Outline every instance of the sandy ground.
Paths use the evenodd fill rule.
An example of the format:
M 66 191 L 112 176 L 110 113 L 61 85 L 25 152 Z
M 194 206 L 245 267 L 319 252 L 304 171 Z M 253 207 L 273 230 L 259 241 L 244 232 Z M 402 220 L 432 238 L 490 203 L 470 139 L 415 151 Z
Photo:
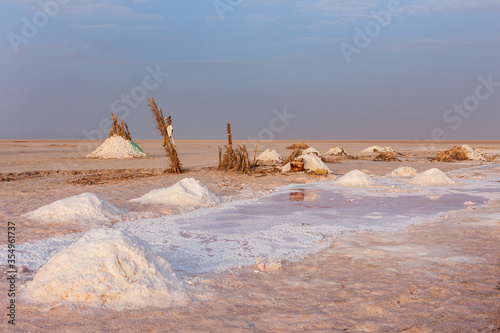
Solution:
M 18 304 L 16 331 L 23 332 L 194 332 L 278 332 L 301 331 L 336 332 L 500 332 L 500 221 L 491 214 L 500 212 L 499 203 L 490 201 L 486 207 L 477 208 L 476 218 L 465 218 L 458 212 L 414 226 L 404 233 L 354 233 L 337 237 L 329 248 L 298 263 L 284 263 L 282 271 L 255 273 L 255 266 L 236 269 L 223 273 L 192 276 L 203 298 L 186 305 L 162 311 L 154 308 L 118 312 L 60 307 L 43 309 L 22 303 Z M 213 170 L 218 161 L 217 148 L 224 141 L 178 141 L 177 148 L 180 159 L 186 169 L 183 175 L 162 174 L 162 170 L 168 164 L 159 141 L 136 141 L 152 158 L 121 160 L 101 160 L 84 158 L 101 142 L 75 141 L 0 141 L 0 199 L 2 203 L 0 219 L 17 223 L 16 235 L 18 243 L 29 242 L 86 229 L 58 226 L 41 226 L 23 219 L 21 215 L 59 199 L 85 192 L 92 192 L 102 196 L 118 207 L 152 216 L 180 213 L 181 209 L 166 209 L 153 205 L 137 205 L 127 201 L 156 188 L 169 186 L 187 176 L 199 179 L 216 194 L 231 200 L 265 195 L 278 186 L 294 183 L 315 182 L 326 178 L 301 174 L 283 175 L 275 173 L 244 175 Z M 332 146 L 341 146 L 355 156 L 371 145 L 388 146 L 403 154 L 401 162 L 373 162 L 366 156 L 358 160 L 344 160 L 327 165 L 338 175 L 357 168 L 374 175 L 383 175 L 400 166 L 412 166 L 420 172 L 436 166 L 444 171 L 479 165 L 476 163 L 436 163 L 428 161 L 438 152 L 464 143 L 491 153 L 500 153 L 500 142 L 446 142 L 435 145 L 410 142 L 308 141 L 309 145 L 324 153 Z M 258 145 L 258 153 L 271 146 L 285 157 L 291 151 L 284 149 L 293 141 L 275 141 Z M 484 172 L 500 173 L 497 163 L 490 162 Z M 7 282 L 2 278 L 0 299 L 6 299 Z M 32 278 L 34 271 L 21 274 L 20 285 Z M 4 318 L 0 324 L 0 331 L 12 330 Z M 0 244 L 6 244 L 4 227 Z

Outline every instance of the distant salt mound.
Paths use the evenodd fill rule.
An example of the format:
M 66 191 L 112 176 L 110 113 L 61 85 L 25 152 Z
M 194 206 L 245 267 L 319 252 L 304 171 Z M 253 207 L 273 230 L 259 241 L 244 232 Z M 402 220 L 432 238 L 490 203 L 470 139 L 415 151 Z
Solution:
M 331 148 L 330 148 L 326 154 L 326 155 L 333 156 L 348 156 L 349 154 L 345 151 L 343 147 L 333 147 Z
M 471 160 L 479 161 L 483 161 L 487 160 L 490 156 L 486 153 L 478 149 L 473 148 L 467 145 L 462 145 L 461 147 L 463 148 L 466 153 L 467 157 Z
M 301 153 L 304 155 L 306 155 L 313 154 L 317 156 L 321 156 L 320 152 L 316 149 L 312 147 L 310 147 L 308 148 Z
M 378 186 L 376 185 L 380 185 L 370 177 L 370 176 L 363 172 L 358 170 L 352 170 L 336 181 L 332 184 L 339 186 L 363 187 Z
M 162 258 L 144 241 L 121 230 L 109 229 L 96 229 L 87 233 L 78 241 L 59 252 L 44 265 L 39 270 L 34 278 L 23 291 L 22 295 L 28 300 L 49 305 L 64 304 L 74 304 L 79 306 L 102 307 L 117 310 L 149 306 L 158 307 L 166 307 L 177 301 L 183 301 L 188 299 L 183 282 L 175 274 L 169 263 Z
M 456 146 L 451 149 L 441 152 L 436 156 L 436 161 L 442 162 L 465 161 L 482 161 L 493 160 L 494 158 L 486 153 L 478 149 L 475 149 L 467 145 L 463 145 L 461 146 Z
M 256 160 L 262 162 L 278 162 L 282 161 L 282 157 L 280 155 L 276 150 L 272 149 L 266 149 L 265 151 L 258 156 Z
M 73 223 L 86 224 L 90 223 L 97 224 L 105 224 L 114 221 L 120 220 L 126 212 L 117 208 L 106 200 L 93 193 L 84 193 L 79 195 L 73 196 L 53 202 L 50 204 L 39 208 L 22 216 L 26 218 L 39 221 L 46 223 Z
M 417 170 L 413 168 L 409 167 L 401 167 L 392 171 L 390 175 L 393 177 L 412 177 L 416 175 L 417 174 Z
M 134 158 L 145 157 L 148 155 L 142 151 L 138 146 L 131 141 L 127 140 L 120 136 L 113 136 L 106 139 L 102 145 L 98 147 L 95 151 L 86 156 L 89 158 L 118 159 L 127 158 Z
M 389 152 L 393 153 L 395 151 L 390 147 L 384 147 L 376 146 L 372 146 L 368 148 L 367 148 L 361 152 L 363 153 L 376 153 Z
M 433 168 L 428 170 L 413 177 L 410 181 L 412 184 L 424 186 L 440 186 L 456 184 L 456 182 L 451 179 L 444 173 L 440 170 L 436 168 Z
M 197 180 L 193 178 L 185 178 L 177 183 L 167 188 L 153 190 L 139 198 L 133 199 L 130 201 L 145 204 L 183 205 L 194 206 L 208 206 L 218 204 L 220 201 L 207 187 Z

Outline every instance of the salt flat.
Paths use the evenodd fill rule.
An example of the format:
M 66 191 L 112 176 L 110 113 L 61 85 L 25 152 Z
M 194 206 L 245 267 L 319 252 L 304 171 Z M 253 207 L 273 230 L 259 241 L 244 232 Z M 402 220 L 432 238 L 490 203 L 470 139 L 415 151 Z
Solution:
M 120 160 L 87 159 L 81 156 L 99 146 L 99 142 L 23 141 L 0 141 L 1 174 L 18 173 L 16 180 L 0 182 L 0 197 L 5 204 L 0 212 L 2 219 L 17 222 L 19 251 L 25 251 L 27 271 L 22 274 L 22 283 L 28 283 L 47 259 L 76 240 L 78 235 L 96 227 L 39 223 L 22 218 L 24 214 L 61 199 L 87 192 L 94 193 L 133 215 L 112 226 L 146 240 L 191 287 L 192 301 L 165 309 L 149 306 L 125 311 L 83 309 L 77 313 L 61 305 L 53 305 L 50 311 L 41 305 L 22 302 L 18 310 L 22 317 L 18 324 L 25 331 L 105 331 L 111 329 L 123 331 L 210 331 L 217 327 L 217 331 L 294 331 L 298 330 L 335 331 L 478 331 L 493 332 L 500 327 L 498 282 L 500 253 L 499 164 L 495 162 L 434 163 L 428 160 L 438 152 L 465 143 L 488 152 L 498 151 L 500 142 L 445 142 L 433 147 L 410 142 L 360 142 L 306 141 L 309 145 L 324 153 L 333 146 L 341 146 L 354 156 L 371 145 L 388 146 L 404 155 L 405 162 L 375 162 L 365 159 L 326 163 L 335 175 L 323 177 L 300 174 L 241 175 L 209 169 L 217 164 L 217 148 L 223 141 L 179 141 L 177 147 L 180 159 L 188 171 L 182 175 L 162 174 L 139 178 L 107 178 L 92 185 L 82 185 L 74 180 L 99 174 L 117 173 L 118 168 L 131 170 L 163 168 L 167 165 L 160 141 L 136 141 L 153 158 Z M 170 186 L 186 177 L 196 178 L 221 199 L 221 204 L 207 208 L 145 204 L 129 201 L 156 189 Z M 455 184 L 432 186 L 411 183 L 409 179 L 389 176 L 398 167 L 413 167 L 420 173 L 433 168 L 443 170 Z M 356 168 L 376 182 L 375 186 L 336 186 L 334 181 Z M 259 145 L 258 153 L 273 147 L 284 157 L 290 152 L 284 148 L 295 141 L 274 141 Z M 279 263 L 273 271 L 264 272 L 256 264 L 260 262 Z M 66 169 L 66 173 L 32 174 L 28 172 Z M 70 173 L 88 170 L 89 174 Z

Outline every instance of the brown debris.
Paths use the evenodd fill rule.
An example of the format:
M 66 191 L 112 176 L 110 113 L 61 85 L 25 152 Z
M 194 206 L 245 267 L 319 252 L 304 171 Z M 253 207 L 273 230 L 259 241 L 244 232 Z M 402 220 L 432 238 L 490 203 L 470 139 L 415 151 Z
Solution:
M 439 153 L 436 157 L 436 161 L 441 162 L 465 161 L 469 160 L 469 158 L 465 149 L 459 146 L 456 146 L 451 149 Z
M 399 159 L 395 157 L 394 153 L 390 152 L 382 152 L 373 160 L 376 161 L 400 161 Z
M 305 143 L 296 143 L 290 146 L 286 147 L 286 149 L 306 149 L 310 147 Z
M 295 148 L 285 161 L 284 161 L 282 165 L 286 165 L 289 162 L 295 159 L 299 156 L 303 154 L 302 153 L 301 149 L 297 147 L 298 148 Z
M 291 159 L 290 162 L 290 170 L 291 172 L 304 171 L 304 159 L 300 158 L 301 159 Z
M 469 161 L 470 159 L 467 153 L 467 150 L 460 146 L 454 146 L 453 148 L 439 153 L 438 154 L 435 159 L 435 161 L 440 162 L 444 162 L 465 161 Z M 490 158 L 492 157 L 488 158 L 490 156 L 483 156 L 487 159 L 492 159 Z
M 152 177 L 165 173 L 162 169 L 162 171 L 151 169 L 153 170 L 101 170 L 98 172 L 92 174 L 88 174 L 78 178 L 66 181 L 67 183 L 78 186 L 86 186 L 102 184 L 117 183 L 127 180 L 134 179 Z

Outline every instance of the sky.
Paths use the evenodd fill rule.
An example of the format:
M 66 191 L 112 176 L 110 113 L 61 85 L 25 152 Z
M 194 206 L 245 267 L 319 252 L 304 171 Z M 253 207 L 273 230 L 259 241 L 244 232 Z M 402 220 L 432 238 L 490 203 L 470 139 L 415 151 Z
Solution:
M 153 97 L 166 115 L 172 115 L 175 139 L 226 139 L 226 123 L 232 123 L 233 139 L 416 140 L 499 140 L 500 102 L 500 0 L 430 0 L 311 0 L 307 1 L 271 0 L 107 0 L 0 0 L 0 139 L 102 139 L 107 136 L 111 111 L 128 123 L 133 139 L 160 139 L 146 100 Z

